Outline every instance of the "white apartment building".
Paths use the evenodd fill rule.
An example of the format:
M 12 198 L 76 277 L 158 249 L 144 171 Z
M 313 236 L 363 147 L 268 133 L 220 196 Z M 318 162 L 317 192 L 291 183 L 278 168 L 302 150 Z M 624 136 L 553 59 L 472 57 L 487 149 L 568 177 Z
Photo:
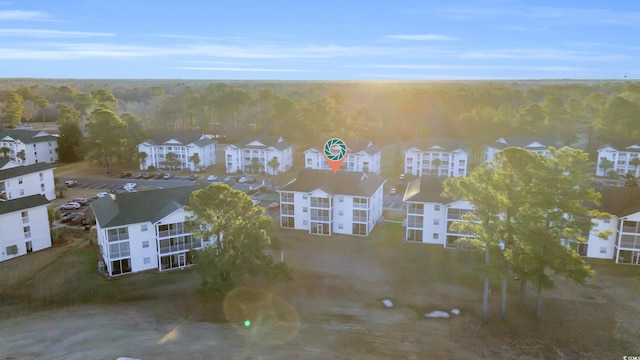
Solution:
M 466 148 L 460 141 L 453 139 L 418 139 L 408 146 L 405 152 L 404 173 L 416 176 L 454 177 L 465 176 L 467 175 L 469 153 Z
M 187 169 L 191 171 L 200 171 L 200 170 L 216 164 L 216 141 L 209 136 L 199 133 L 157 133 L 153 138 L 142 143 L 137 146 L 139 154 L 146 154 L 140 156 L 140 170 L 145 170 L 152 166 L 157 169 L 173 168 L 182 169 Z
M 31 195 L 9 200 L 0 200 L 0 261 L 4 261 L 12 258 L 48 248 L 52 246 L 49 224 L 47 208 L 50 202 L 42 195 Z
M 54 167 L 47 163 L 41 162 L 29 165 L 21 165 L 17 162 L 4 158 L 0 158 L 0 199 L 7 199 L 9 200 L 39 194 L 44 195 L 48 201 L 56 198 L 54 176 Z
M 344 140 L 347 147 L 347 154 L 340 170 L 358 172 L 368 172 L 380 174 L 381 168 L 381 149 L 368 140 Z M 305 160 L 305 168 L 320 170 L 329 170 L 331 169 L 326 160 L 324 154 L 324 143 L 316 147 L 310 148 L 304 152 Z
M 155 269 L 161 271 L 189 267 L 193 262 L 191 251 L 200 249 L 211 244 L 211 241 L 204 241 L 193 237 L 186 224 L 189 215 L 183 208 L 188 203 L 191 193 L 198 189 L 194 187 L 179 187 L 130 193 L 126 192 L 101 198 L 91 203 L 96 219 L 98 243 L 107 274 L 113 276 Z
M 466 201 L 445 199 L 441 196 L 442 190 L 442 179 L 426 176 L 409 181 L 403 200 L 407 206 L 407 216 L 403 223 L 406 228 L 405 241 L 417 243 L 437 244 L 447 247 L 456 247 L 456 241 L 461 238 L 470 236 L 467 234 L 462 234 L 452 229 L 453 223 L 462 221 L 462 216 L 466 213 L 473 211 L 473 206 Z
M 625 147 L 616 147 L 608 145 L 598 148 L 598 158 L 596 166 L 596 176 L 607 176 L 609 172 L 613 171 L 619 175 L 627 175 L 625 174 L 630 173 L 637 177 L 640 173 L 640 145 L 635 144 Z M 608 162 L 609 166 L 603 165 Z
M 558 148 L 559 144 L 549 139 L 537 137 L 515 136 L 510 137 L 505 137 L 497 139 L 492 145 L 485 145 L 485 161 L 492 162 L 495 154 L 501 150 L 510 147 L 522 148 L 545 156 L 549 156 L 548 150 L 549 146 Z
M 0 131 L 0 149 L 5 149 L 0 152 L 0 155 L 7 157 L 21 165 L 29 165 L 39 163 L 53 163 L 58 161 L 58 146 L 57 137 L 50 134 L 44 131 L 19 129 L 4 129 Z
M 334 173 L 328 170 L 301 169 L 296 179 L 279 189 L 281 206 L 280 217 L 280 227 L 285 228 L 303 230 L 312 234 L 329 236 L 334 233 L 361 236 L 368 236 L 382 218 L 383 202 L 383 186 L 386 181 L 374 173 L 340 172 Z
M 227 173 L 235 173 L 239 171 L 250 173 L 264 173 L 272 175 L 288 171 L 293 165 L 293 145 L 285 141 L 282 137 L 266 136 L 254 137 L 248 136 L 243 138 L 235 144 L 232 144 L 225 147 L 225 161 Z

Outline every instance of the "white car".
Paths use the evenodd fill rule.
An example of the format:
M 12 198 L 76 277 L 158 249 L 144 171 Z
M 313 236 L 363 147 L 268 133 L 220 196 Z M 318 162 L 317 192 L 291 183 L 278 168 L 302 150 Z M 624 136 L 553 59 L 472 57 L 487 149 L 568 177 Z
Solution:
M 247 181 L 247 177 L 240 177 L 238 181 L 238 183 L 246 183 Z
M 128 188 L 134 188 L 136 187 L 136 183 L 126 183 L 124 186 L 125 191 Z
M 213 175 L 209 175 L 211 176 L 208 176 L 206 180 L 210 182 L 212 182 L 218 180 L 218 177 Z
M 95 195 L 99 198 L 102 198 L 107 196 L 110 194 L 107 192 L 101 192 Z
M 397 190 L 394 186 L 394 188 L 391 188 L 389 192 L 389 195 L 395 195 L 397 194 Z
M 75 202 L 64 203 L 60 208 L 62 210 L 76 210 L 81 208 L 81 206 L 79 203 Z

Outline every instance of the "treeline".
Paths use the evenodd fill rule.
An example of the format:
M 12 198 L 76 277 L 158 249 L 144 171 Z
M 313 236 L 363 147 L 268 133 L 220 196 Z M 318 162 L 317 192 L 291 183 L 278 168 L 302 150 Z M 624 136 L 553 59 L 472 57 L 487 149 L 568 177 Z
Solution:
M 65 104 L 79 113 L 79 125 L 83 131 L 92 112 L 101 107 L 112 110 L 117 114 L 130 113 L 140 120 L 141 126 L 148 131 L 165 130 L 177 131 L 196 130 L 207 133 L 225 135 L 232 141 L 244 134 L 279 135 L 301 146 L 314 144 L 329 136 L 368 138 L 381 145 L 410 140 L 419 137 L 457 137 L 477 147 L 498 137 L 512 135 L 535 135 L 549 137 L 562 143 L 581 147 L 592 153 L 602 143 L 623 144 L 640 141 L 640 82 L 543 82 L 417 82 L 413 83 L 357 82 L 162 82 L 106 81 L 99 85 L 79 81 L 64 85 L 26 84 L 8 84 L 6 80 L 1 84 L 2 121 L 6 127 L 36 121 L 59 121 L 59 104 Z

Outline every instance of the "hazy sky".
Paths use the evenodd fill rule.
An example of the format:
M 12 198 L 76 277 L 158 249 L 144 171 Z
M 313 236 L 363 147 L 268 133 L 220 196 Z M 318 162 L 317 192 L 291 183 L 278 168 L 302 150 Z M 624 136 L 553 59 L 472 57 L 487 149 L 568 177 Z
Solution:
M 134 78 L 332 80 L 508 79 L 640 79 L 640 1 L 630 0 L 597 1 L 428 1 L 270 0 L 248 1 L 204 0 L 12 1 L 0 1 L 0 77 L 93 78 Z

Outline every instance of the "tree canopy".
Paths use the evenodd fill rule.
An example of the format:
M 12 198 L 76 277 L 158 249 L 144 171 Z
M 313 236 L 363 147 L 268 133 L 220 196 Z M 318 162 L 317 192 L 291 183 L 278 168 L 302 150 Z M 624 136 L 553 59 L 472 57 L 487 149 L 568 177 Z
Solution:
M 215 239 L 214 244 L 197 253 L 195 261 L 197 270 L 201 276 L 201 290 L 205 293 L 219 299 L 245 278 L 259 278 L 269 281 L 291 280 L 290 270 L 284 262 L 274 262 L 271 251 L 278 249 L 279 243 L 270 233 L 272 219 L 265 215 L 263 208 L 255 206 L 246 193 L 233 189 L 224 183 L 213 183 L 204 189 L 196 191 L 191 196 L 189 205 L 185 209 L 193 214 L 190 225 L 194 236 L 206 239 Z
M 476 209 L 458 225 L 460 232 L 475 235 L 465 241 L 478 249 L 492 248 L 495 254 L 493 266 L 506 271 L 505 263 L 523 281 L 532 281 L 536 287 L 538 297 L 536 312 L 542 314 L 542 292 L 554 287 L 553 274 L 562 275 L 581 284 L 594 273 L 575 251 L 573 244 L 585 241 L 585 219 L 608 217 L 608 215 L 586 208 L 585 203 L 598 204 L 600 196 L 592 187 L 592 171 L 586 152 L 565 147 L 558 150 L 551 148 L 549 157 L 517 148 L 508 148 L 497 153 L 492 163 L 485 163 L 474 169 L 468 177 L 445 179 L 443 195 L 452 198 L 468 200 Z M 501 240 L 504 245 L 504 252 L 496 251 Z M 590 227 L 590 219 L 586 224 Z

